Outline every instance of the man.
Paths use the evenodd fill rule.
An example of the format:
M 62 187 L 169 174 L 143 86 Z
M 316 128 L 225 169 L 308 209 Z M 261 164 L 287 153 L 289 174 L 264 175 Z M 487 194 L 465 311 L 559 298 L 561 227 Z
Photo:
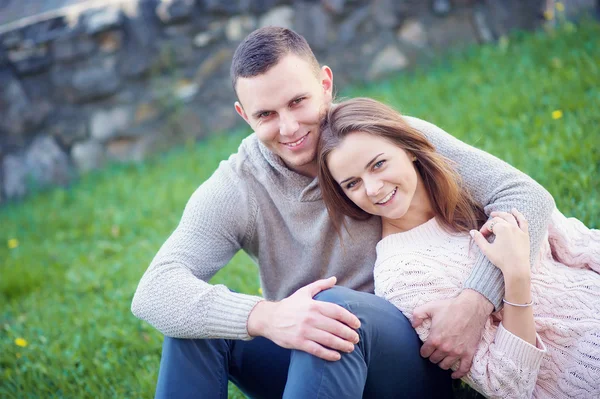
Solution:
M 500 305 L 503 293 L 502 274 L 482 255 L 459 297 L 426 305 L 414 312 L 418 319 L 431 318 L 431 336 L 422 347 L 411 325 L 391 304 L 373 295 L 373 268 L 381 224 L 376 217 L 364 222 L 349 220 L 343 247 L 323 207 L 316 179 L 316 151 L 320 118 L 333 100 L 333 73 L 329 67 L 320 67 L 304 38 L 287 29 L 270 27 L 252 32 L 236 49 L 231 67 L 232 83 L 239 100 L 235 105 L 236 112 L 255 130 L 240 146 L 190 198 L 178 227 L 164 244 L 140 282 L 131 306 L 133 313 L 165 334 L 156 397 L 226 397 L 228 380 L 235 382 L 248 396 L 264 398 L 363 397 L 448 397 L 451 393 L 448 369 L 457 362 L 461 364 L 452 377 L 460 377 L 469 370 L 473 354 L 489 314 Z M 468 146 L 433 125 L 415 118 L 407 118 L 412 126 L 424 133 L 441 154 L 455 162 L 466 187 L 477 201 L 485 205 L 485 211 L 519 209 L 530 222 L 532 251 L 535 255 L 554 204 L 550 195 L 531 179 L 493 156 Z M 241 248 L 258 263 L 265 300 L 206 283 Z

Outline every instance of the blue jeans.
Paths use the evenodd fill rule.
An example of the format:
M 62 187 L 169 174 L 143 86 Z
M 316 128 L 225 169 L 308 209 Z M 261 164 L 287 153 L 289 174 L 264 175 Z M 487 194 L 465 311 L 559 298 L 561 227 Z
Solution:
M 341 287 L 334 287 L 316 295 L 314 299 L 338 304 L 347 309 L 359 318 L 362 324 L 359 330 L 360 341 L 351 354 L 343 353 L 340 361 L 332 362 L 326 361 L 301 351 L 284 349 L 267 339 L 259 337 L 249 341 L 217 339 L 178 339 L 165 337 L 156 393 L 156 398 L 197 398 L 218 399 L 227 398 L 227 388 L 229 379 L 235 384 L 250 398 L 415 398 L 452 398 L 452 386 L 450 373 L 422 358 L 419 353 L 421 342 L 409 322 L 400 311 L 387 301 L 374 295 Z

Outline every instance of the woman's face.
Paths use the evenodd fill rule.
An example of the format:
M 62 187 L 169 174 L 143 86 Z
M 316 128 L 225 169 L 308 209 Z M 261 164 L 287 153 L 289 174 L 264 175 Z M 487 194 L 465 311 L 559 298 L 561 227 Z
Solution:
M 341 144 L 328 155 L 327 164 L 334 179 L 341 187 L 350 200 L 367 213 L 380 216 L 385 219 L 399 219 L 405 216 L 411 208 L 419 208 L 418 203 L 422 195 L 423 189 L 420 177 L 414 165 L 414 157 L 401 148 L 384 138 L 362 132 L 354 132 L 345 137 Z

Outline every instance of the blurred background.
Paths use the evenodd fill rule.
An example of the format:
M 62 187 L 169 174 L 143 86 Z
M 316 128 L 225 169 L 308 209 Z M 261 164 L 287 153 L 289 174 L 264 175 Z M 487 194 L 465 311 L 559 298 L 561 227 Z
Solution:
M 229 79 L 229 67 L 235 47 L 251 30 L 268 25 L 286 26 L 305 36 L 320 62 L 332 67 L 339 97 L 370 96 L 391 104 L 403 113 L 429 120 L 466 142 L 496 155 L 533 177 L 551 192 L 562 212 L 596 228 L 600 225 L 600 131 L 600 45 L 599 2 L 595 0 L 495 0 L 302 0 L 120 0 L 0 0 L 0 397 L 17 398 L 58 397 L 152 397 L 158 369 L 162 335 L 130 314 L 129 307 L 137 283 L 157 250 L 177 224 L 189 196 L 250 132 L 232 108 L 235 98 Z M 241 252 L 212 281 L 242 292 L 260 295 L 256 266 Z M 233 386 L 229 397 L 243 397 Z M 467 390 L 458 392 L 460 398 L 473 394 Z

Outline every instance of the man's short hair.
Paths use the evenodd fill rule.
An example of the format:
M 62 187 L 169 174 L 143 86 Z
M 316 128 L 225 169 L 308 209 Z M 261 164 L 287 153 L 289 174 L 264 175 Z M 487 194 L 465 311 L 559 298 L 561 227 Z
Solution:
M 256 30 L 249 34 L 239 45 L 234 53 L 230 73 L 231 78 L 234 91 L 236 91 L 236 85 L 239 77 L 252 77 L 260 75 L 266 72 L 275 65 L 287 54 L 292 53 L 304 59 L 315 68 L 317 74 L 320 68 L 318 62 L 305 38 L 290 29 L 280 27 L 268 26 Z

